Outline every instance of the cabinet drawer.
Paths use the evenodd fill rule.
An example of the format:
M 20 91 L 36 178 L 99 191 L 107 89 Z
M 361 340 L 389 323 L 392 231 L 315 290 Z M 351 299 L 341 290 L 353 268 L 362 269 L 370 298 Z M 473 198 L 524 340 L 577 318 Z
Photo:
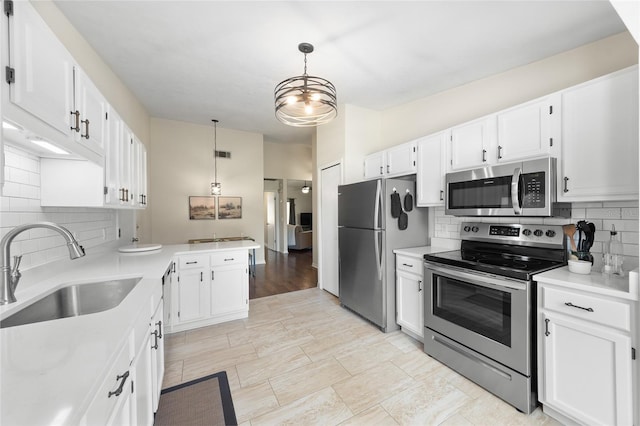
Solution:
M 400 255 L 396 255 L 396 270 L 401 271 L 411 272 L 423 277 L 423 263 L 422 259 L 406 256 Z
M 178 260 L 178 265 L 180 270 L 197 268 L 208 267 L 208 255 L 204 254 L 205 255 L 184 256 L 180 256 Z
M 212 267 L 228 265 L 237 264 L 248 264 L 248 254 L 246 250 L 237 250 L 235 251 L 227 251 L 214 253 L 210 255 L 210 261 Z
M 603 325 L 617 328 L 621 330 L 630 331 L 631 323 L 631 308 L 629 304 L 623 301 L 615 301 L 577 292 L 563 290 L 549 287 L 542 285 L 542 308 L 551 310 L 575 317 L 591 321 Z

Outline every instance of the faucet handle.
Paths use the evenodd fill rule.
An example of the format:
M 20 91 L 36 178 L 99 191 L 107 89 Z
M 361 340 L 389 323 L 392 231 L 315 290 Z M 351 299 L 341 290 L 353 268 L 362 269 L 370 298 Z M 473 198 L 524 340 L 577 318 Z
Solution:
M 13 256 L 13 260 L 14 260 L 12 269 L 11 270 L 11 274 L 14 275 L 18 274 L 19 272 L 19 266 L 21 262 L 22 256 L 23 255 L 18 255 L 20 256 Z

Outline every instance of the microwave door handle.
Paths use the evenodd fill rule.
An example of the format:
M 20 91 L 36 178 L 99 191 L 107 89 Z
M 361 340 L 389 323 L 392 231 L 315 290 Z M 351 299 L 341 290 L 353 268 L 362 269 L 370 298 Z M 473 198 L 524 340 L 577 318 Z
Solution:
M 522 208 L 519 197 L 520 191 L 520 186 L 521 168 L 516 168 L 513 173 L 511 185 L 511 192 L 512 204 L 514 211 L 515 215 L 522 215 Z

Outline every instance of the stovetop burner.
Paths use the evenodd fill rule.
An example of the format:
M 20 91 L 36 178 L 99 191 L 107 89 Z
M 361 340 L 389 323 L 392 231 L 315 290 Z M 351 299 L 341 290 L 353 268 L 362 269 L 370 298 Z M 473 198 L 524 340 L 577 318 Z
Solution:
M 428 261 L 524 280 L 530 280 L 532 275 L 566 264 L 566 253 L 564 243 L 564 237 L 555 235 L 555 227 L 547 226 L 547 233 L 539 232 L 537 237 L 528 232 L 519 232 L 529 229 L 524 227 L 533 225 L 495 225 L 484 223 L 462 223 L 461 228 L 461 235 L 470 234 L 467 239 L 463 239 L 460 250 L 429 254 L 425 255 L 424 259 Z

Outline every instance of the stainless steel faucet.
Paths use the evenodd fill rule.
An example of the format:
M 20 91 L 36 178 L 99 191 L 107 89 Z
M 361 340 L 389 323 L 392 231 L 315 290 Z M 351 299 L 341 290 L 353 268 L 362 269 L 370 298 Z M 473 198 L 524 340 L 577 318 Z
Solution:
M 66 228 L 51 222 L 37 222 L 16 227 L 7 233 L 0 242 L 2 249 L 2 258 L 1 262 L 2 276 L 0 284 L 0 305 L 3 305 L 16 302 L 15 294 L 15 290 L 21 277 L 19 267 L 22 256 L 14 256 L 14 263 L 11 268 L 11 261 L 10 246 L 15 237 L 24 231 L 36 228 L 44 228 L 54 230 L 61 234 L 65 238 L 71 259 L 76 259 L 85 255 L 84 249 L 79 244 L 70 232 Z

